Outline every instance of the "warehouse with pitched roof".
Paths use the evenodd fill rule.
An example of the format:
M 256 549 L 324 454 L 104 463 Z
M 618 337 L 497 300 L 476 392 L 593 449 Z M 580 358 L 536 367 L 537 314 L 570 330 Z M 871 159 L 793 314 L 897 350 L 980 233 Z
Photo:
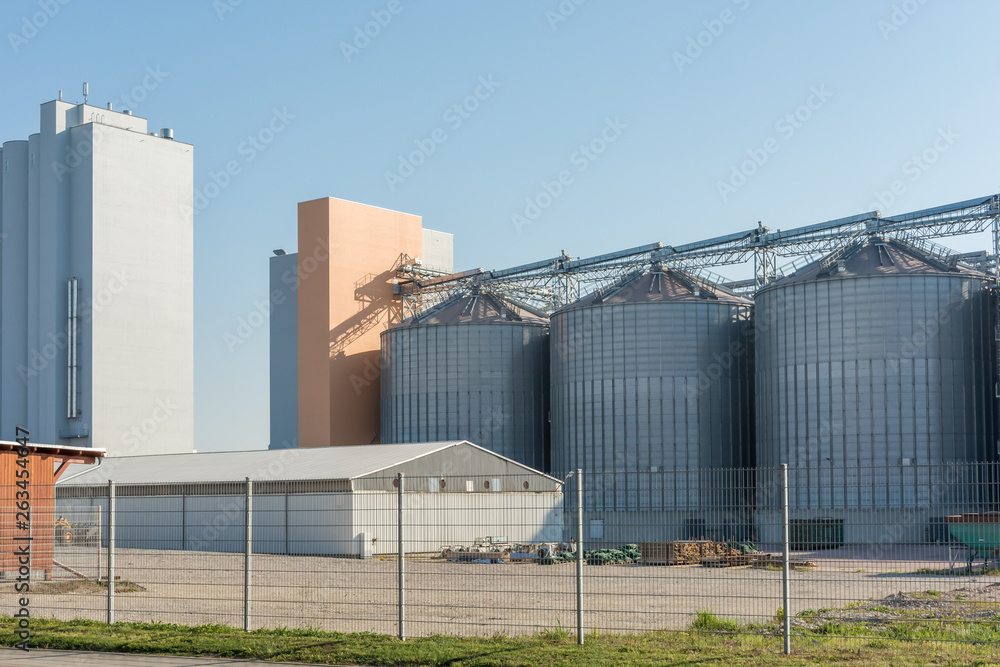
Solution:
M 477 538 L 499 535 L 516 542 L 561 542 L 563 526 L 562 481 L 465 441 L 373 445 L 263 451 L 200 453 L 108 458 L 98 467 L 68 471 L 56 489 L 57 512 L 99 505 L 103 524 L 107 524 L 109 490 L 114 483 L 116 546 L 120 548 L 237 552 L 245 550 L 248 488 L 254 553 L 362 557 L 396 552 L 399 511 L 398 473 L 403 475 L 404 548 L 408 552 L 434 552 L 448 544 L 470 544 Z

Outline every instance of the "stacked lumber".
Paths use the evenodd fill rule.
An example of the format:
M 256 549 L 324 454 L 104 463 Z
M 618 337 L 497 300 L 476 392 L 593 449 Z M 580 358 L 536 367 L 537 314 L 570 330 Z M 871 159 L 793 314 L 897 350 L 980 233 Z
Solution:
M 783 556 L 779 554 L 755 554 L 752 558 L 751 566 L 761 568 L 767 568 L 782 567 L 783 563 Z M 815 563 L 806 559 L 800 558 L 789 558 L 789 564 L 791 568 L 809 568 L 816 567 Z
M 725 562 L 725 559 L 743 555 L 738 550 L 730 548 L 726 543 L 709 540 L 684 540 L 667 542 L 649 542 L 641 544 L 642 562 L 647 565 L 675 565 L 703 563 L 704 559 L 715 559 L 711 562 Z

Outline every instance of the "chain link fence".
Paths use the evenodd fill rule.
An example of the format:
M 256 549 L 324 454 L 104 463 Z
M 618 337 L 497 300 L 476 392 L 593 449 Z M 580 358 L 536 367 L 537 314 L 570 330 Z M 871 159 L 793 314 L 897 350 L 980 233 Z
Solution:
M 52 535 L 51 555 L 39 551 L 32 563 L 32 615 L 57 618 L 229 625 L 246 628 L 312 628 L 343 632 L 366 631 L 408 637 L 435 635 L 522 635 L 559 630 L 585 635 L 662 630 L 754 633 L 775 636 L 854 636 L 887 631 L 902 638 L 953 636 L 992 642 L 1000 615 L 1000 517 L 997 464 L 837 468 L 650 471 L 606 474 L 571 473 L 545 489 L 530 488 L 526 477 L 370 477 L 361 489 L 339 481 L 271 481 L 57 487 L 54 510 L 33 517 L 32 530 Z M 0 596 L 12 609 L 17 596 L 9 569 L 0 581 Z

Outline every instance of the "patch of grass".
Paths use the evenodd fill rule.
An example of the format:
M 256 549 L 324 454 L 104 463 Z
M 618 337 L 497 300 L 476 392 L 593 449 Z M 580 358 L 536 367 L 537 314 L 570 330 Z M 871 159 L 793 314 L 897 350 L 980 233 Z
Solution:
M 525 637 L 488 636 L 466 638 L 439 636 L 401 641 L 393 637 L 371 633 L 347 634 L 298 629 L 257 630 L 249 633 L 222 625 L 187 626 L 168 624 L 122 623 L 109 626 L 96 621 L 32 619 L 30 647 L 144 654 L 189 655 L 325 664 L 422 665 L 433 667 L 572 667 L 580 664 L 597 667 L 652 667 L 656 665 L 767 667 L 836 664 L 935 666 L 996 663 L 995 648 L 982 642 L 1000 641 L 995 624 L 959 624 L 940 622 L 935 626 L 909 624 L 905 630 L 873 629 L 847 623 L 826 623 L 817 631 L 796 630 L 792 656 L 781 656 L 782 640 L 775 626 L 743 626 L 706 612 L 698 615 L 690 633 L 661 631 L 622 635 L 612 634 L 588 635 L 584 647 L 577 646 L 575 632 L 558 629 L 538 635 Z M 17 642 L 13 617 L 0 617 L 0 645 L 11 646 Z M 711 634 L 707 631 L 727 633 L 734 630 L 741 634 Z M 912 641 L 925 638 L 943 640 L 930 642 Z
M 573 636 L 569 631 L 558 626 L 557 628 L 541 632 L 536 636 L 542 641 L 552 643 L 558 643 L 566 640 Z
M 137 583 L 126 580 L 115 580 L 115 592 L 120 593 L 142 592 L 148 590 Z M 101 581 L 99 584 L 100 588 L 107 590 L 108 586 L 107 581 Z
M 1000 621 L 966 621 L 927 619 L 909 619 L 902 617 L 891 622 L 879 625 L 845 622 L 827 622 L 813 630 L 803 629 L 800 634 L 805 637 L 814 636 L 856 638 L 871 638 L 898 641 L 924 640 L 936 642 L 975 642 L 995 645 L 1000 643 Z M 894 643 L 891 645 L 898 648 L 900 644 Z
M 739 622 L 729 619 L 719 618 L 712 613 L 707 611 L 698 611 L 695 621 L 692 623 L 691 630 L 698 632 L 725 632 L 736 633 L 741 630 L 741 626 Z
M 972 566 L 971 568 L 964 565 L 955 567 L 954 569 L 946 568 L 941 569 L 927 568 L 921 568 L 914 571 L 913 574 L 944 576 L 954 576 L 958 577 L 967 576 L 1000 576 L 1000 569 L 996 566 L 988 566 L 981 564 Z

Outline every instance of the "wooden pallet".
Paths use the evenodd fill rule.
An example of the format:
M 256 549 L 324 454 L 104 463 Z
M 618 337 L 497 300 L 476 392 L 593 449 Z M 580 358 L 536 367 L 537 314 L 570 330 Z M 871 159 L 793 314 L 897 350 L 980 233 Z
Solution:
M 751 566 L 756 567 L 763 568 L 776 566 L 781 567 L 783 563 L 783 556 L 775 554 L 754 554 Z M 816 564 L 806 559 L 796 558 L 789 558 L 789 566 L 793 568 L 811 568 L 816 567 Z
M 749 566 L 752 562 L 752 556 L 743 554 L 731 554 L 720 556 L 710 556 L 706 557 L 701 560 L 701 565 L 707 567 L 734 567 Z
M 536 555 L 518 555 L 520 556 L 509 555 L 507 560 L 511 563 L 535 563 L 539 562 L 539 557 Z
M 641 563 L 647 565 L 665 565 L 669 566 L 687 564 L 700 564 L 703 559 L 733 555 L 725 544 L 709 540 L 684 540 L 682 541 L 660 542 L 648 542 L 640 544 Z
M 456 562 L 469 562 L 482 559 L 487 560 L 506 559 L 507 555 L 501 552 L 472 552 L 464 551 L 460 552 L 454 551 L 446 551 L 441 554 L 446 560 Z

